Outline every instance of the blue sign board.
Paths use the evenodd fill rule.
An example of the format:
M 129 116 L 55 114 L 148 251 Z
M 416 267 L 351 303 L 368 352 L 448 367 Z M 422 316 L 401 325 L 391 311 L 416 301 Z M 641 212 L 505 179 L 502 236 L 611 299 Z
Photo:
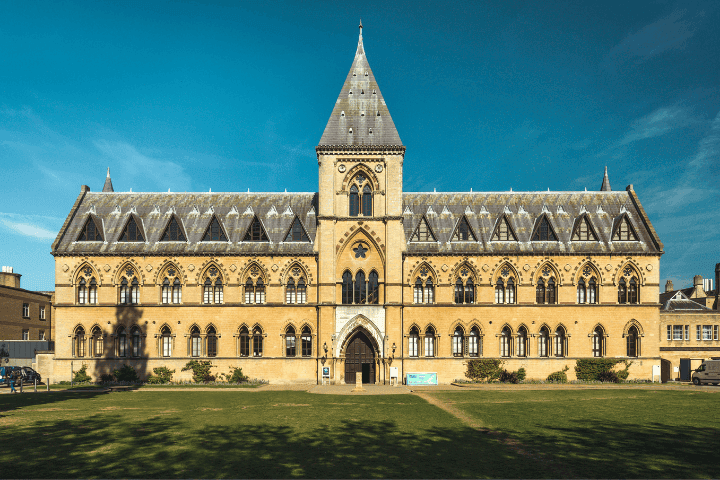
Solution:
M 410 386 L 411 385 L 438 385 L 437 373 L 433 372 L 417 372 L 413 373 L 406 373 L 406 384 Z

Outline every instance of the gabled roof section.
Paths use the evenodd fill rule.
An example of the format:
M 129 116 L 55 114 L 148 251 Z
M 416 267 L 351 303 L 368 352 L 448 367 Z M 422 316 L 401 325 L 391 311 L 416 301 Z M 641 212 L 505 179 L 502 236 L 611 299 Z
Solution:
M 571 241 L 598 241 L 598 236 L 587 213 L 585 213 L 578 217 L 571 237 Z
M 247 230 L 245 235 L 243 238 L 243 242 L 268 242 L 269 240 L 268 236 L 262 223 L 256 215 Z
M 535 228 L 531 237 L 531 241 L 551 241 L 555 242 L 558 241 L 557 235 L 547 215 L 548 214 L 544 214 L 537 220 Z
M 620 217 L 616 219 L 615 225 L 612 237 L 612 241 L 638 241 L 638 237 L 637 233 L 628 216 L 627 213 L 623 213 Z
M 221 241 L 226 242 L 228 241 L 228 237 L 222 225 L 219 220 L 214 213 L 208 225 L 202 238 L 202 241 Z
M 117 240 L 119 242 L 145 242 L 145 236 L 142 229 L 142 224 L 139 218 L 137 218 L 134 214 L 130 214 L 128 219 L 120 235 Z
M 435 242 L 436 238 L 425 216 L 423 216 L 410 239 L 411 242 Z
M 451 237 L 451 241 L 471 241 L 476 242 L 477 238 L 465 215 L 463 215 L 460 219 Z
M 161 236 L 159 241 L 165 242 L 168 241 L 180 241 L 184 242 L 188 240 L 181 226 L 181 222 L 179 220 L 176 215 L 172 214 Z
M 517 236 L 514 231 L 507 215 L 503 213 L 499 218 L 491 238 L 492 241 L 508 241 L 517 242 Z
M 342 146 L 353 145 L 376 146 L 403 146 L 373 73 L 366 58 L 363 43 L 361 23 L 358 45 L 355 56 L 349 73 L 339 95 L 318 146 Z
M 296 215 L 285 237 L 285 242 L 310 242 L 309 238 L 303 225 L 298 216 Z
M 87 219 L 79 235 L 75 241 L 81 242 L 90 241 L 103 241 L 102 231 L 99 227 L 102 223 L 98 218 L 96 223 L 96 219 L 93 214 L 89 214 Z

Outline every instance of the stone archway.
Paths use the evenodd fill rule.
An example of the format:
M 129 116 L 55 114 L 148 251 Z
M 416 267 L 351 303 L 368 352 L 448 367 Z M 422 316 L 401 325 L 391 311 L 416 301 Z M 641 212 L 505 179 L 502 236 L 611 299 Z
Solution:
M 377 351 L 371 336 L 365 329 L 359 328 L 350 335 L 343 350 L 344 370 L 344 377 L 345 383 L 351 384 L 355 384 L 359 374 L 362 376 L 362 383 L 367 384 L 376 384 L 378 377 L 378 365 Z

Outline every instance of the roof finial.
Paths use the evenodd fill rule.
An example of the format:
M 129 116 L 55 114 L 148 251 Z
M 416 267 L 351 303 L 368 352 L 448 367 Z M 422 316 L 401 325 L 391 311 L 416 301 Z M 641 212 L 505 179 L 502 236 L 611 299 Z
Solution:
M 604 176 L 600 191 L 611 191 L 611 188 L 608 175 L 608 170 L 606 165 L 605 168 Z
M 359 30 L 359 35 L 361 39 L 362 37 L 362 31 L 363 25 L 362 27 L 362 22 L 360 19 Z
M 104 192 L 114 192 L 110 176 L 110 170 L 108 166 L 106 180 L 102 190 Z

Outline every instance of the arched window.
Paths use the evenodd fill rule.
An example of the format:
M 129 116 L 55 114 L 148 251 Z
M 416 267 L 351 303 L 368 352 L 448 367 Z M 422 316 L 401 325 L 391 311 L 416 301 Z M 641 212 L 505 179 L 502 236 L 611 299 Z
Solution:
M 307 288 L 304 278 L 299 278 L 297 286 L 297 304 L 303 304 L 307 303 Z
M 502 280 L 503 279 L 498 278 L 495 288 L 495 303 L 498 304 L 503 304 L 505 296 L 504 295 L 504 284 Z
M 544 304 L 545 302 L 545 282 L 543 278 L 540 278 L 537 283 L 536 290 L 536 303 L 539 304 Z
M 470 332 L 468 339 L 468 352 L 469 356 L 474 357 L 478 357 L 480 354 L 480 339 L 479 332 L 477 327 L 473 327 Z
M 526 328 L 524 326 L 519 328 L 517 338 L 517 357 L 527 357 L 527 350 L 528 336 Z
M 627 342 L 627 357 L 638 357 L 640 354 L 640 339 L 638 330 L 635 326 L 631 326 L 629 330 L 626 338 Z
M 577 289 L 577 302 L 578 304 L 582 304 L 586 303 L 586 286 L 584 278 L 580 278 L 578 282 Z
M 434 302 L 434 287 L 433 282 L 431 278 L 428 278 L 425 283 L 425 288 L 424 303 L 429 304 L 433 304 Z
M 618 303 L 623 304 L 627 303 L 627 286 L 626 282 L 624 278 L 621 278 L 619 283 L 618 290 Z
M 408 340 L 408 355 L 411 357 L 417 357 L 418 353 L 419 333 L 416 327 L 413 327 L 410 332 Z
M 377 272 L 374 271 L 374 270 L 369 273 L 368 289 L 368 293 L 367 304 L 379 304 L 379 281 Z
M 259 327 L 255 327 L 253 331 L 253 357 L 261 357 L 263 353 L 263 335 L 262 331 Z
M 463 304 L 464 302 L 464 288 L 462 280 L 458 277 L 455 284 L 455 303 L 458 304 Z
M 464 300 L 466 304 L 470 304 L 474 303 L 474 292 L 475 294 L 474 283 L 472 279 L 473 278 L 468 278 L 465 285 L 465 296 Z
M 501 332 L 500 339 L 500 357 L 510 357 L 512 352 L 512 337 L 510 329 L 506 325 Z
M 285 342 L 286 346 L 285 351 L 286 357 L 296 357 L 296 340 L 295 331 L 293 327 L 289 326 L 286 331 L 285 338 Z
M 79 304 L 86 304 L 87 302 L 87 289 L 86 282 L 84 278 L 81 278 L 78 285 L 77 290 L 78 305 Z
M 595 277 L 592 277 L 589 281 L 588 285 L 587 296 L 588 303 L 593 304 L 598 304 L 597 286 Z
M 202 340 L 200 334 L 199 327 L 195 326 L 191 329 L 190 340 L 190 351 L 192 357 L 198 357 L 202 355 Z
M 206 304 L 211 304 L 212 302 L 213 295 L 212 294 L 212 282 L 210 278 L 208 277 L 205 281 L 203 287 L 203 303 Z
M 171 302 L 171 295 L 172 293 L 169 279 L 166 277 L 163 281 L 161 289 L 162 293 L 162 302 L 163 304 L 167 304 Z
M 90 304 L 97 304 L 97 283 L 94 277 L 92 278 L 91 278 L 88 290 L 88 299 Z
M 262 278 L 258 278 L 255 287 L 255 300 L 257 304 L 264 304 L 266 296 L 265 295 L 265 286 Z
M 515 283 L 513 278 L 512 277 L 508 279 L 506 289 L 506 296 L 505 296 L 507 305 L 508 304 L 514 304 L 515 302 Z
M 356 185 L 352 185 L 350 189 L 349 202 L 349 216 L 354 217 L 359 216 L 360 208 L 359 190 Z
M 428 327 L 425 332 L 424 347 L 424 353 L 425 357 L 435 357 L 435 332 L 432 327 Z
M 547 292 L 547 303 L 550 304 L 555 304 L 556 302 L 556 286 L 555 281 L 553 277 L 551 277 L 548 282 L 547 289 L 546 294 Z
M 373 201 L 372 193 L 370 188 L 367 184 L 363 187 L 362 204 L 362 215 L 366 217 L 372 216 L 372 199 Z
M 133 357 L 137 357 L 141 356 L 142 349 L 141 342 L 141 333 L 139 327 L 135 326 L 131 330 L 131 338 L 132 344 L 131 351 Z
M 295 282 L 293 278 L 289 278 L 286 285 L 286 304 L 292 304 L 296 303 L 296 287 Z
M 97 326 L 92 329 L 91 346 L 93 356 L 98 357 L 102 356 L 104 348 L 104 341 L 102 333 L 100 328 Z
M 78 327 L 75 332 L 74 353 L 74 357 L 85 357 L 85 331 L 83 327 Z
M 593 357 L 604 357 L 604 330 L 599 326 L 594 329 L 593 335 Z
M 255 293 L 254 284 L 251 278 L 248 278 L 245 284 L 245 302 L 246 304 L 250 304 L 254 303 L 255 297 Z
M 180 282 L 178 278 L 175 278 L 174 283 L 173 281 L 172 293 L 173 303 L 178 304 L 182 303 L 182 287 Z
M 208 357 L 216 357 L 218 350 L 218 339 L 215 328 L 211 326 L 207 329 L 206 340 L 206 345 L 207 349 L 206 352 Z
M 539 334 L 538 339 L 538 357 L 548 357 L 549 345 L 549 332 L 547 327 L 542 327 Z
M 130 299 L 129 292 L 128 283 L 127 279 L 123 277 L 121 281 L 120 288 L 120 301 L 119 303 L 123 305 L 128 304 L 130 303 Z
M 247 327 L 243 326 L 240 330 L 239 335 L 239 341 L 240 343 L 239 348 L 239 352 L 241 357 L 248 357 L 250 353 L 250 338 L 249 333 Z
M 423 285 L 421 279 L 418 277 L 415 282 L 413 299 L 415 304 L 419 304 L 424 303 L 423 300 Z
M 556 329 L 554 340 L 554 355 L 557 357 L 565 357 L 567 354 L 567 341 L 565 331 L 561 326 Z
M 312 336 L 309 327 L 304 327 L 302 331 L 301 342 L 302 340 L 302 357 L 312 357 Z
M 137 279 L 138 278 L 133 278 L 130 288 L 130 303 L 133 304 L 139 304 L 139 283 Z
M 169 327 L 166 326 L 161 329 L 161 351 L 163 357 L 171 357 L 172 355 L 173 339 Z
M 214 285 L 214 303 L 217 304 L 222 304 L 224 300 L 223 287 L 222 280 L 219 278 L 217 278 Z
M 635 277 L 632 277 L 629 283 L 628 292 L 628 303 L 633 304 L 638 304 L 638 286 Z
M 365 274 L 361 271 L 357 271 L 355 278 L 355 284 L 354 302 L 357 304 L 362 304 L 366 303 L 366 293 Z
M 117 357 L 127 357 L 127 339 L 126 330 L 124 326 L 120 326 L 117 331 Z
M 461 357 L 464 355 L 463 342 L 464 339 L 463 330 L 458 326 L 455 331 L 452 338 L 452 348 L 453 356 L 457 357 Z
M 342 276 L 342 304 L 353 304 L 353 294 L 352 275 L 349 271 L 345 271 Z

